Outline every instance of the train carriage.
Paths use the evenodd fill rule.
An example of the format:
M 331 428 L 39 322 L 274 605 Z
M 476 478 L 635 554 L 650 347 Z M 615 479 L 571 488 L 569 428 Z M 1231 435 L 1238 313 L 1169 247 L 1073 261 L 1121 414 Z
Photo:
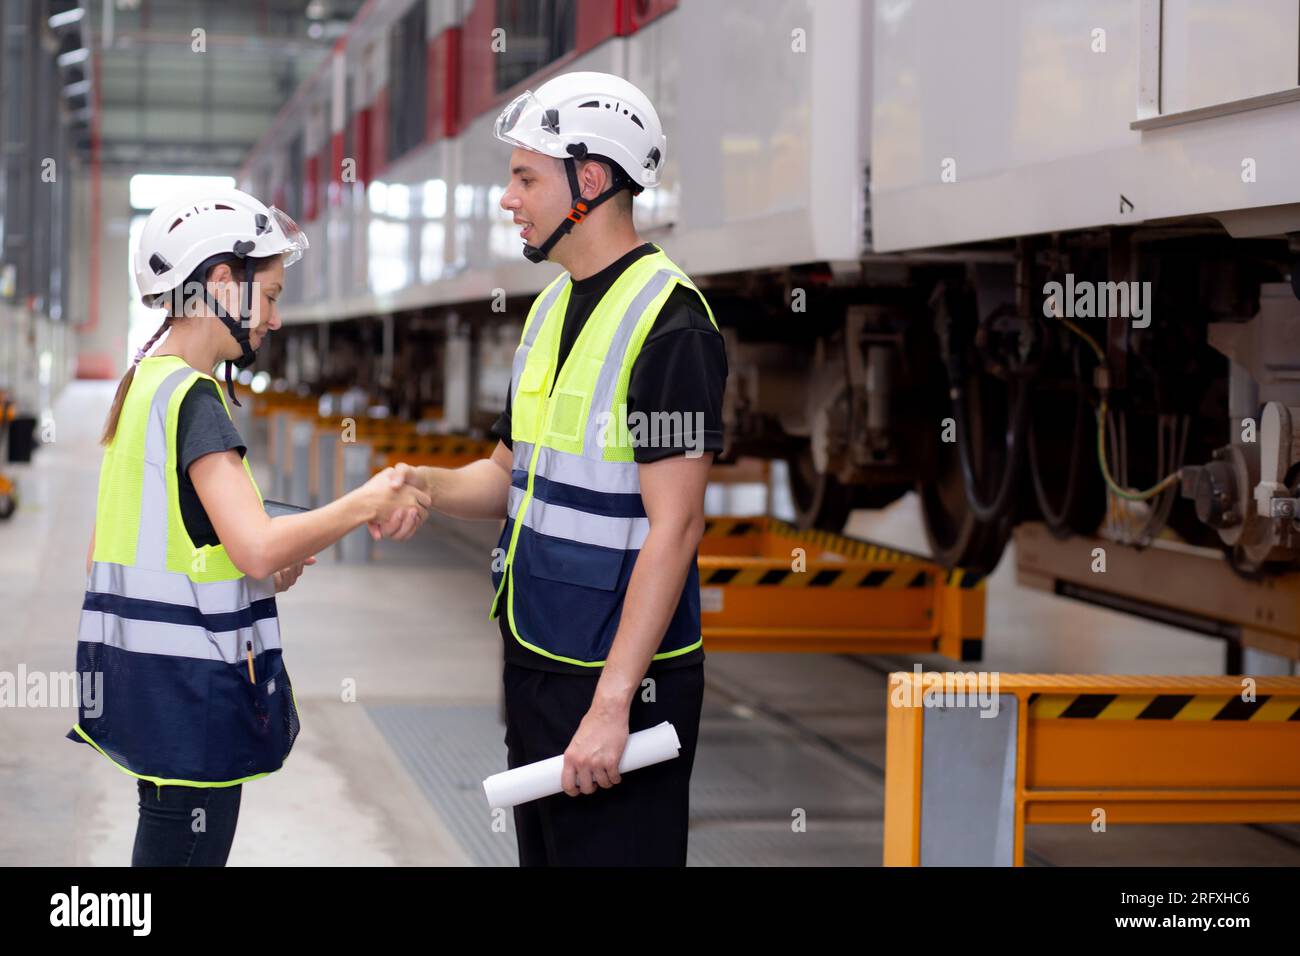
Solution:
M 373 0 L 247 159 L 241 179 L 250 190 L 283 199 L 327 252 L 294 278 L 285 300 L 292 331 L 278 370 L 292 380 L 334 334 L 380 342 L 380 367 L 408 343 L 439 367 L 449 355 L 471 354 L 471 372 L 424 377 L 421 393 L 396 402 L 441 404 L 459 429 L 485 429 L 504 397 L 510 348 L 531 298 L 556 269 L 524 262 L 510 217 L 497 208 L 507 171 L 490 126 L 502 103 L 562 71 L 588 69 L 623 74 L 655 99 L 669 137 L 663 186 L 637 200 L 637 225 L 705 286 L 728 339 L 727 452 L 786 459 L 800 524 L 839 529 L 852 507 L 878 507 L 919 490 L 932 550 L 944 563 L 991 569 L 1017 522 L 1043 519 L 1061 535 L 1095 532 L 1110 508 L 1113 533 L 1138 546 L 1166 533 L 1224 548 L 1246 573 L 1294 565 L 1300 550 L 1285 502 L 1297 503 L 1290 407 L 1294 406 L 1291 275 L 1300 229 L 1300 123 L 1300 7 L 1277 0 L 1228 5 L 1201 0 L 1109 0 L 1086 4 L 936 0 L 761 0 L 737 5 L 698 0 Z M 1077 314 L 1065 288 L 1101 292 L 1102 313 Z M 1242 441 L 1244 419 L 1259 425 L 1256 440 Z

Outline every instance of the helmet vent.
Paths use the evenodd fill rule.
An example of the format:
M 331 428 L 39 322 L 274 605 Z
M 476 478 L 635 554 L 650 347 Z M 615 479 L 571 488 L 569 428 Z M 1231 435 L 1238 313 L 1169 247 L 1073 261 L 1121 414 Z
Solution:
M 600 103 L 596 100 L 592 100 L 581 104 L 578 108 L 600 108 Z
M 641 121 L 635 114 L 631 114 L 630 119 L 640 128 L 644 129 L 644 125 Z
M 217 210 L 224 210 L 235 211 L 233 207 L 228 205 L 222 204 L 216 204 L 213 208 Z
M 177 218 L 168 229 L 168 234 L 183 223 L 183 218 Z
M 171 264 L 163 257 L 157 253 L 153 253 L 149 260 L 150 267 L 156 275 L 160 275 L 172 269 Z

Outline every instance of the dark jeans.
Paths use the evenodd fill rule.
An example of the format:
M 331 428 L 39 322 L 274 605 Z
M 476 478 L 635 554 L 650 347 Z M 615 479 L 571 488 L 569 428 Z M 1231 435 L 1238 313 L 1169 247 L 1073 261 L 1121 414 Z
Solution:
M 668 721 L 674 725 L 682 746 L 677 758 L 627 773 L 616 786 L 572 797 L 562 793 L 513 807 L 521 866 L 685 866 L 689 820 L 689 787 L 696 747 L 704 688 L 704 664 L 700 664 L 652 673 L 656 681 L 654 702 L 644 701 L 640 690 L 633 699 L 629 717 L 630 733 Z M 510 768 L 563 754 L 591 704 L 599 675 L 569 675 L 506 664 L 504 672 L 508 761 Z
M 179 786 L 159 787 L 142 779 L 138 782 L 139 817 L 131 865 L 135 867 L 225 867 L 236 828 L 241 798 L 241 786 L 200 788 Z

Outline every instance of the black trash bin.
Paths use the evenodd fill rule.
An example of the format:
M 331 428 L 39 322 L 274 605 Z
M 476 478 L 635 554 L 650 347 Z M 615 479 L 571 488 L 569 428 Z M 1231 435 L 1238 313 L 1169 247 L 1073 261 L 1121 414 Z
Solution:
M 29 416 L 17 416 L 9 424 L 8 449 L 8 462 L 13 463 L 30 463 L 36 443 L 36 432 L 37 418 Z

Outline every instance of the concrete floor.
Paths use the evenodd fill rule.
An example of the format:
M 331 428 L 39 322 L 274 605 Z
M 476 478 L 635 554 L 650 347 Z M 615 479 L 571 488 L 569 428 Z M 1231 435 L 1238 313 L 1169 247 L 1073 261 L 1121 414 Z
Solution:
M 281 625 L 304 728 L 284 771 L 246 786 L 231 865 L 467 865 L 510 861 L 509 852 L 466 838 L 461 810 L 477 798 L 475 773 L 505 768 L 505 754 L 495 716 L 499 705 L 500 645 L 496 625 L 487 621 L 489 553 L 496 535 L 490 526 L 432 520 L 414 541 L 382 544 L 368 566 L 344 565 L 325 554 L 280 601 Z M 692 864 L 880 863 L 884 715 L 882 674 L 848 658 L 824 655 L 713 655 L 707 667 L 710 683 L 693 786 Z M 77 383 L 65 390 L 55 409 L 56 439 L 28 466 L 12 466 L 22 497 L 19 513 L 0 527 L 0 671 L 61 672 L 71 669 L 100 457 L 96 441 L 112 385 Z M 63 707 L 0 709 L 0 865 L 121 865 L 129 860 L 136 819 L 134 782 L 90 750 L 62 739 L 76 711 Z M 1200 674 L 1221 673 L 1222 646 L 1209 639 L 1019 589 L 1009 555 L 990 581 L 985 667 L 1011 671 Z M 1246 828 L 1114 828 L 1106 845 L 1073 827 L 1031 828 L 1031 842 L 1045 862 L 1296 863 L 1296 848 Z M 485 752 L 446 793 L 431 789 L 409 747 L 395 746 L 390 717 L 415 710 L 476 717 Z M 884 512 L 855 514 L 849 532 L 914 550 L 925 550 L 914 500 L 910 496 Z M 710 504 L 737 511 L 765 505 L 750 489 L 721 489 Z M 802 840 L 791 836 L 790 807 L 808 808 L 810 828 Z M 342 700 L 344 684 L 356 687 L 356 702 Z

